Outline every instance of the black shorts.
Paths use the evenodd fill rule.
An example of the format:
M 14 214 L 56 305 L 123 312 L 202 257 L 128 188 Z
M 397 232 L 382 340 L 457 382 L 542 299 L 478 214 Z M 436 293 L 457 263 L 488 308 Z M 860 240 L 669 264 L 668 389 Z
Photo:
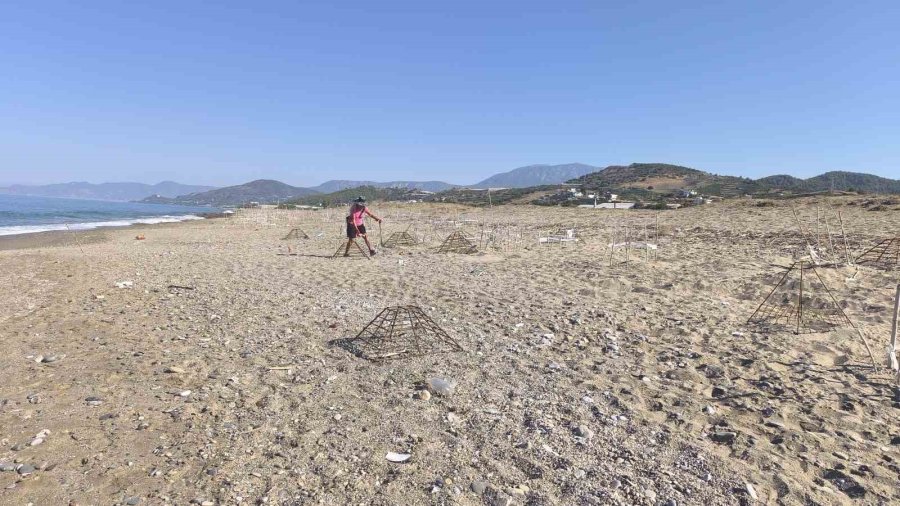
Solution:
M 365 225 L 354 226 L 352 223 L 347 223 L 347 237 L 352 240 L 358 236 L 357 231 L 358 230 L 359 235 L 366 235 L 366 230 Z

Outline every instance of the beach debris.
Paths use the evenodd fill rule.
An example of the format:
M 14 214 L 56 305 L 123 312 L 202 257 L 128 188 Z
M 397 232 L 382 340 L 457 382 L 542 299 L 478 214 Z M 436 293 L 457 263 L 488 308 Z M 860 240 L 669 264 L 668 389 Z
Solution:
M 43 429 L 34 437 L 30 443 L 32 447 L 42 444 L 51 433 L 49 429 Z
M 411 458 L 411 454 L 403 453 L 390 452 L 386 454 L 386 460 L 393 463 L 405 463 Z
M 748 482 L 745 482 L 745 488 L 749 496 L 754 500 L 758 500 L 758 495 L 753 485 Z
M 103 399 L 99 397 L 95 396 L 90 396 L 85 399 L 85 402 L 90 406 L 98 406 L 102 404 L 103 404 Z
M 183 374 L 186 372 L 184 369 L 175 366 L 165 367 L 164 372 L 170 374 Z
M 456 382 L 454 381 L 443 378 L 434 377 L 428 379 L 426 382 L 426 386 L 433 394 L 440 396 L 447 396 L 452 395 L 455 390 Z
M 566 245 L 564 244 L 577 242 L 580 240 L 577 236 L 575 229 L 558 229 L 544 237 L 539 237 L 539 243 L 548 245 L 557 244 Z
M 471 254 L 477 252 L 477 246 L 462 231 L 456 230 L 446 238 L 438 250 L 438 253 L 448 253 Z
M 431 399 L 431 394 L 429 390 L 428 390 L 422 389 L 424 390 L 418 390 L 414 395 L 416 399 L 422 400 L 426 401 Z
M 419 356 L 438 353 L 462 351 L 462 347 L 452 338 L 418 306 L 392 306 L 383 310 L 353 338 L 333 340 L 330 344 L 343 348 L 362 358 L 375 361 L 390 359 L 402 356 Z
M 135 235 L 135 240 L 139 240 L 139 241 L 147 239 L 146 238 L 144 234 L 140 234 L 136 236 Z
M 730 444 L 734 442 L 737 437 L 737 433 L 729 431 L 718 430 L 711 433 L 710 438 L 715 442 L 725 444 Z
M 132 288 L 133 286 L 133 282 L 129 280 L 123 280 L 125 281 L 121 281 L 115 282 L 115 287 L 119 288 L 120 289 Z
M 52 354 L 42 357 L 42 358 L 40 362 L 43 363 L 47 364 L 54 363 L 62 359 L 66 355 L 58 355 Z

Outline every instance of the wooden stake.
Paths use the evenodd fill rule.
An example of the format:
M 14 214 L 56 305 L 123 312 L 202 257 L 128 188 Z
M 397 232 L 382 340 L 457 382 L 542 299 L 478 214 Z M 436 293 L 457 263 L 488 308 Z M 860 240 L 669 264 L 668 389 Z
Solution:
M 828 222 L 827 215 L 823 214 L 823 218 L 830 248 L 832 256 L 832 261 L 837 264 L 837 258 L 835 250 L 833 241 L 831 236 L 830 227 Z
M 817 250 L 821 251 L 820 234 L 820 212 L 818 204 L 816 206 L 816 242 Z
M 660 245 L 659 242 L 659 213 L 657 213 L 655 223 L 655 244 L 657 248 L 654 252 L 654 260 L 658 260 L 658 254 Z
M 898 284 L 895 297 L 895 304 L 892 322 L 892 327 L 891 342 L 889 350 L 889 365 L 894 371 L 900 373 L 900 366 L 897 361 L 897 346 L 898 324 L 898 317 L 900 317 L 900 284 Z
M 813 250 L 809 241 L 808 234 L 805 232 L 801 222 L 795 209 L 791 204 L 791 209 L 797 223 L 799 231 L 804 238 L 808 250 Z M 813 258 L 814 264 L 815 262 L 815 258 Z
M 845 250 L 846 257 L 848 265 L 852 265 L 853 261 L 849 246 L 845 232 L 841 213 L 839 210 L 837 213 L 839 219 Z
M 84 256 L 84 252 L 81 245 L 76 233 L 70 229 L 68 223 L 65 223 L 66 229 L 72 233 L 73 238 L 74 238 L 77 245 L 82 254 Z
M 613 264 L 614 256 L 616 241 L 616 233 L 617 227 L 615 224 L 612 229 L 610 245 L 610 256 L 609 265 L 612 266 Z
M 802 317 L 803 297 L 803 284 L 804 276 L 803 265 L 803 261 L 799 261 L 800 276 L 800 280 L 798 302 L 798 308 L 797 327 L 796 334 L 800 334 Z

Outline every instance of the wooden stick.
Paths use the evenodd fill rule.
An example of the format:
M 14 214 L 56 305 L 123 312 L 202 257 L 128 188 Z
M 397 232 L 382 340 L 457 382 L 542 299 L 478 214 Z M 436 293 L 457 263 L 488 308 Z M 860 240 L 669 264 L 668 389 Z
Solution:
M 816 206 L 816 244 L 817 250 L 821 251 L 820 234 L 820 210 L 818 204 Z
M 830 248 L 832 256 L 832 262 L 836 263 L 838 262 L 835 250 L 833 241 L 831 235 L 830 227 L 827 219 L 827 215 L 823 214 L 823 218 Z
M 616 240 L 616 225 L 614 225 L 612 229 L 610 245 L 610 256 L 609 265 L 612 266 L 613 264 Z
M 804 230 L 804 229 L 795 208 L 791 204 L 791 208 L 801 234 L 804 238 L 808 250 L 812 250 L 812 248 L 809 240 L 808 235 Z M 814 263 L 815 261 L 814 257 L 813 259 Z
M 84 256 L 84 252 L 81 245 L 80 241 L 79 241 L 76 233 L 70 229 L 68 223 L 65 223 L 66 228 L 68 231 L 72 233 L 72 235 L 82 254 Z
M 629 259 L 629 228 L 627 223 L 626 222 L 625 229 L 625 263 L 627 266 Z
M 849 246 L 845 232 L 842 216 L 840 211 L 836 211 L 839 219 L 845 250 L 848 265 L 852 265 L 853 261 Z
M 861 338 L 873 363 L 873 367 L 876 373 L 878 372 L 877 362 L 869 344 L 862 330 L 858 325 L 854 325 L 854 327 Z
M 898 317 L 900 317 L 900 284 L 898 284 L 896 291 L 894 313 L 893 312 L 892 327 L 891 342 L 889 351 L 890 355 L 890 367 L 896 372 L 900 372 L 900 366 L 897 361 L 897 346 L 898 324 Z
M 659 242 L 659 217 L 660 213 L 658 212 L 656 216 L 655 227 L 655 241 L 657 248 L 654 252 L 654 260 L 658 260 L 658 254 L 660 245 Z

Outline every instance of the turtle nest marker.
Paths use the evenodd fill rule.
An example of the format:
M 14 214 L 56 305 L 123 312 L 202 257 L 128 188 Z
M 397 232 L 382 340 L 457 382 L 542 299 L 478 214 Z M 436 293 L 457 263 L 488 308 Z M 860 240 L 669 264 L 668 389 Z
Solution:
M 857 258 L 855 263 L 862 265 L 872 265 L 870 266 L 886 269 L 891 269 L 900 268 L 900 236 L 883 240 L 865 252 Z
M 806 261 L 798 261 L 790 266 L 772 290 L 749 319 L 748 324 L 784 326 L 792 329 L 795 334 L 827 332 L 836 327 L 856 328 L 855 327 L 820 276 L 814 264 Z
M 309 235 L 301 228 L 295 228 L 290 230 L 287 235 L 282 238 L 283 240 L 296 239 L 310 239 Z
M 415 246 L 419 242 L 407 230 L 402 232 L 396 232 L 391 235 L 384 244 L 385 247 Z
M 462 347 L 452 338 L 418 306 L 392 306 L 384 309 L 353 338 L 335 340 L 333 343 L 364 359 L 375 361 L 385 360 L 402 356 L 420 356 L 432 354 L 463 351 Z
M 454 253 L 469 254 L 477 252 L 477 246 L 462 232 L 457 230 L 447 237 L 439 248 L 438 253 Z

